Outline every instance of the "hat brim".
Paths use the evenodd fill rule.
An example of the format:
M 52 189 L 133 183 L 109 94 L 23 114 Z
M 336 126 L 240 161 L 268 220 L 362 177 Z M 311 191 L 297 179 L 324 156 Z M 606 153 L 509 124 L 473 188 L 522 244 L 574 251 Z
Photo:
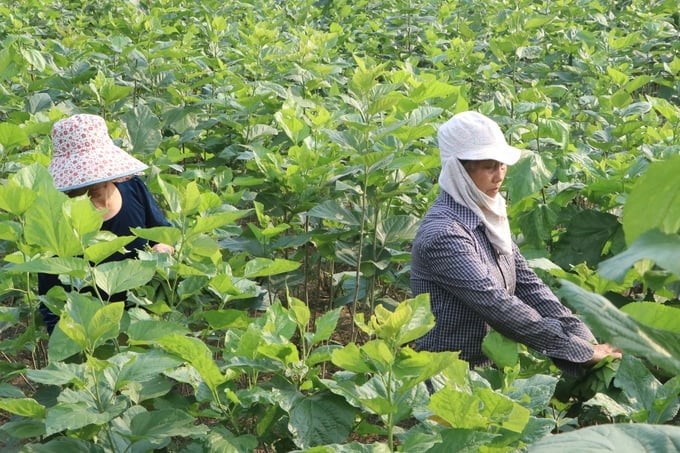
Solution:
M 522 153 L 521 149 L 510 146 L 496 146 L 482 147 L 468 150 L 456 156 L 459 160 L 494 160 L 507 165 L 514 165 L 520 158 Z
M 87 162 L 83 162 L 82 156 L 75 154 L 68 156 L 62 156 L 53 159 L 48 168 L 53 178 L 55 186 L 58 190 L 65 192 L 141 173 L 146 170 L 148 166 L 116 146 L 112 145 L 91 150 L 87 158 Z

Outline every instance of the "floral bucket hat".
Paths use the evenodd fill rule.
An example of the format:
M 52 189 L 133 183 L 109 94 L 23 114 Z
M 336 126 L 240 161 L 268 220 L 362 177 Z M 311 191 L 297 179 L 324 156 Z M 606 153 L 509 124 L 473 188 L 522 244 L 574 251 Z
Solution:
M 89 114 L 77 114 L 55 123 L 52 130 L 53 156 L 48 169 L 53 178 L 56 188 L 61 191 L 68 191 L 133 175 L 146 170 L 148 166 L 115 145 L 109 136 L 105 120 L 100 116 Z

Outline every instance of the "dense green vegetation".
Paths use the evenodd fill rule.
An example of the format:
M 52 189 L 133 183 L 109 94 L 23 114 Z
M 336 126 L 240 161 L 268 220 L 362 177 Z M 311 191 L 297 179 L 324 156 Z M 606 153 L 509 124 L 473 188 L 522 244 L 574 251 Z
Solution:
M 278 451 L 340 452 L 567 451 L 679 451 L 680 384 L 680 203 L 680 19 L 676 1 L 526 1 L 383 0 L 215 1 L 143 0 L 59 1 L 27 0 L 0 5 L 0 249 L 3 262 L 0 277 L 0 444 L 8 451 Z M 407 344 L 433 326 L 427 298 L 408 296 L 409 246 L 420 218 L 439 191 L 435 126 L 457 111 L 476 109 L 498 120 L 511 142 L 525 149 L 522 160 L 510 169 L 505 185 L 515 239 L 536 268 L 602 340 L 624 348 L 624 360 L 606 363 L 583 379 L 567 380 L 542 356 L 492 333 L 485 344 L 498 368 L 473 371 L 453 353 L 414 352 Z M 54 121 L 79 111 L 103 115 L 116 142 L 152 167 L 144 178 L 167 212 L 173 226 L 135 231 L 135 235 L 177 245 L 175 256 L 142 253 L 140 260 L 98 264 L 131 240 L 100 233 L 101 215 L 83 198 L 70 199 L 53 189 L 46 167 L 51 154 L 50 131 Z M 78 288 L 94 282 L 109 294 L 129 290 L 128 308 L 87 295 L 52 291 L 44 301 L 63 318 L 49 339 L 37 314 L 36 273 L 58 273 Z M 430 397 L 423 382 L 434 375 L 446 386 Z

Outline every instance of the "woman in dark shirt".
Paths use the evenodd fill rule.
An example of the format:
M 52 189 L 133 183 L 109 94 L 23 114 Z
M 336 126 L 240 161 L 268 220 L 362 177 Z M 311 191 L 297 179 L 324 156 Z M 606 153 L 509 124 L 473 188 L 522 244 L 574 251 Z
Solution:
M 575 370 L 584 365 L 589 366 L 609 356 L 621 358 L 621 350 L 608 344 L 598 344 L 587 326 L 566 308 L 532 270 L 512 240 L 505 203 L 500 191 L 508 167 L 520 159 L 520 150 L 508 145 L 500 128 L 493 120 L 477 112 L 461 112 L 439 127 L 438 137 L 442 167 L 439 179 L 441 193 L 422 221 L 413 243 L 411 270 L 411 286 L 413 294 L 429 293 L 436 322 L 435 328 L 416 341 L 416 349 L 434 351 L 461 351 L 461 357 L 474 366 L 485 366 L 491 363 L 482 350 L 482 340 L 492 328 L 509 338 L 522 343 L 550 357 L 565 370 Z
M 110 231 L 118 236 L 131 235 L 130 228 L 146 228 L 170 225 L 142 180 L 136 175 L 148 167 L 113 144 L 109 136 L 104 119 L 95 115 L 81 114 L 56 122 L 52 130 L 53 156 L 49 169 L 57 188 L 71 196 L 88 195 L 95 207 L 103 213 L 104 219 L 102 230 Z M 127 253 L 116 252 L 103 261 L 116 261 L 137 257 L 137 251 L 145 248 L 148 242 L 142 238 L 137 238 L 126 247 Z M 61 285 L 57 275 L 40 273 L 38 280 L 38 293 L 43 296 L 55 285 Z M 40 311 L 50 334 L 53 330 L 59 317 L 41 304 Z M 170 245 L 159 243 L 151 245 L 152 250 L 172 254 L 175 249 Z M 105 297 L 110 301 L 125 300 L 125 292 Z

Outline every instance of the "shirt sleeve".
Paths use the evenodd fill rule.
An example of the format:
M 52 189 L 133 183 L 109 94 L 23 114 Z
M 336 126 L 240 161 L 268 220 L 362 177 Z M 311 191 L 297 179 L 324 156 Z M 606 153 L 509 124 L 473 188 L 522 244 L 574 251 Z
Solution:
M 553 307 L 554 303 L 542 301 L 533 306 L 512 294 L 491 275 L 488 265 L 481 256 L 474 239 L 468 230 L 459 225 L 455 224 L 430 240 L 425 253 L 429 262 L 431 273 L 430 278 L 479 315 L 490 326 L 505 336 L 528 346 L 550 357 L 581 363 L 585 362 L 592 357 L 593 348 L 589 341 L 571 332 L 559 316 L 549 316 L 548 306 Z M 519 271 L 524 286 L 538 283 L 531 280 L 523 267 Z M 558 314 L 567 316 L 566 308 L 562 306 Z
M 542 316 L 557 319 L 561 322 L 566 331 L 591 343 L 596 341 L 592 333 L 584 323 L 579 319 L 566 307 L 560 302 L 552 291 L 536 274 L 530 267 L 515 245 L 514 251 L 517 279 L 515 293 L 520 299 L 538 311 Z
M 149 228 L 159 226 L 171 226 L 144 182 L 138 177 L 136 176 L 129 181 L 134 186 L 134 190 L 145 210 L 145 215 L 146 223 L 145 227 Z

